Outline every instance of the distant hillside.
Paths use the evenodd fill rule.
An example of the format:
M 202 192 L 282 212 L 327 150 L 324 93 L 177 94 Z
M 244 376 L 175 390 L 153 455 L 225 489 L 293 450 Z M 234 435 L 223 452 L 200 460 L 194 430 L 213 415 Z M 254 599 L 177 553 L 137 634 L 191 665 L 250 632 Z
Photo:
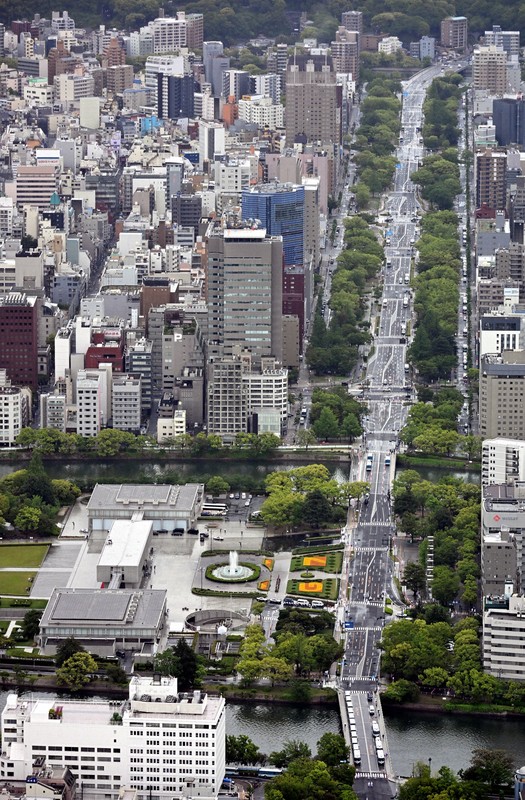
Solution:
M 297 37 L 295 30 L 299 13 L 304 11 L 312 25 L 307 31 L 322 41 L 331 41 L 340 22 L 342 10 L 356 9 L 364 11 L 366 28 L 398 36 L 405 44 L 427 34 L 438 36 L 440 19 L 451 14 L 467 15 L 473 42 L 486 29 L 497 23 L 504 29 L 525 30 L 525 3 L 517 0 L 439 0 L 367 0 L 360 2 L 353 0 L 255 0 L 193 0 L 189 2 L 180 2 L 156 0 L 93 0 L 90 4 L 77 0 L 67 0 L 57 4 L 56 0 L 45 0 L 37 4 L 29 0 L 0 0 L 0 20 L 5 23 L 24 16 L 31 18 L 35 12 L 49 17 L 52 9 L 66 8 L 80 24 L 96 26 L 103 23 L 136 28 L 156 16 L 160 4 L 168 14 L 178 10 L 203 13 L 205 17 L 205 37 L 210 40 L 218 39 L 229 45 L 245 41 L 261 33 L 293 42 Z

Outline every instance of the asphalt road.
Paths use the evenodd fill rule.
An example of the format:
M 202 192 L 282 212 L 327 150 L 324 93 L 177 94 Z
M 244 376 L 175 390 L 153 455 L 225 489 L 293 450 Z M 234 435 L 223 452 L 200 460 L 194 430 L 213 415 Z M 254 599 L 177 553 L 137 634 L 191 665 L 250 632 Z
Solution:
M 376 692 L 380 669 L 378 644 L 385 621 L 384 606 L 385 596 L 393 594 L 392 562 L 389 556 L 390 539 L 394 531 L 390 497 L 395 452 L 400 431 L 406 420 L 408 404 L 413 398 L 412 375 L 406 366 L 406 354 L 413 329 L 413 298 L 410 286 L 413 262 L 417 255 L 414 246 L 419 234 L 419 210 L 415 187 L 409 177 L 423 156 L 421 139 L 422 107 L 427 87 L 440 70 L 439 65 L 424 70 L 403 84 L 402 126 L 393 189 L 385 198 L 383 214 L 386 262 L 378 328 L 375 332 L 373 355 L 368 359 L 363 398 L 368 405 L 364 436 L 357 467 L 351 478 L 366 480 L 370 483 L 369 497 L 362 502 L 357 525 L 348 538 L 348 572 L 349 594 L 341 619 L 346 651 L 341 666 L 340 688 L 351 693 L 354 710 L 356 732 L 362 762 L 357 768 L 355 788 L 359 796 L 368 800 L 381 800 L 395 796 L 396 786 L 389 778 L 395 775 L 395 766 L 389 762 L 387 737 Z M 385 767 L 378 765 L 375 741 L 370 728 L 373 720 L 378 722 L 385 751 Z M 343 726 L 347 735 L 349 722 L 343 716 Z

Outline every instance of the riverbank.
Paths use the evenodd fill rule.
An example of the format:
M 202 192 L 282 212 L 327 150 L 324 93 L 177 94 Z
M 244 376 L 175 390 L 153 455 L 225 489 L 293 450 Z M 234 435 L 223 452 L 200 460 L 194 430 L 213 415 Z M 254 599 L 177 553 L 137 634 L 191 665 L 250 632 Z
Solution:
M 457 715 L 492 719 L 523 719 L 525 715 L 525 710 L 521 711 L 503 706 L 484 704 L 476 705 L 458 702 L 447 698 L 426 695 L 421 697 L 419 701 L 399 704 L 386 702 L 382 697 L 382 703 L 386 716 L 390 712 L 412 712 L 420 714 Z
M 335 690 L 309 685 L 306 689 L 311 696 L 299 697 L 296 687 L 284 686 L 241 687 L 240 685 L 204 680 L 201 688 L 210 694 L 222 694 L 226 700 L 237 703 L 256 704 L 264 703 L 286 705 L 316 706 L 320 705 L 338 707 L 337 694 Z M 58 684 L 54 674 L 43 675 L 25 672 L 22 665 L 17 674 L 4 669 L 1 674 L 0 689 L 4 691 L 44 691 L 60 694 L 69 693 L 65 687 Z M 115 684 L 108 681 L 93 681 L 84 689 L 74 693 L 74 697 L 91 697 L 97 695 L 107 695 L 115 698 L 126 699 L 128 695 L 128 685 Z
M 455 457 L 451 457 L 417 454 L 406 453 L 396 456 L 396 462 L 397 466 L 407 469 L 416 469 L 420 467 L 448 470 L 465 470 L 477 472 L 481 472 L 481 462 L 478 460 L 471 461 Z

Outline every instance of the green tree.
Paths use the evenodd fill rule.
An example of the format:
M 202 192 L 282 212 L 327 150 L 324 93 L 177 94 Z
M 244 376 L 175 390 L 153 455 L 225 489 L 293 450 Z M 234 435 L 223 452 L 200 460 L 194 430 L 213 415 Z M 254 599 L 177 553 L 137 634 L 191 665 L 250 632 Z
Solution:
M 202 658 L 196 654 L 192 647 L 187 643 L 185 639 L 179 639 L 176 645 L 156 655 L 154 661 L 154 667 L 155 671 L 162 675 L 176 677 L 178 680 L 178 686 L 181 691 L 189 691 L 199 685 L 203 670 L 202 663 Z
M 339 426 L 337 418 L 334 412 L 326 407 L 322 409 L 318 419 L 314 422 L 313 427 L 315 434 L 318 439 L 334 439 L 339 437 Z
M 392 702 L 401 703 L 418 701 L 420 692 L 417 685 L 411 681 L 403 679 L 399 679 L 390 683 L 384 694 L 385 698 Z
M 327 732 L 321 736 L 317 743 L 317 759 L 324 762 L 328 766 L 334 766 L 338 764 L 342 761 L 347 761 L 349 754 L 349 749 L 343 736 L 335 733 Z
M 249 765 L 262 763 L 264 757 L 255 743 L 247 735 L 226 735 L 226 763 L 233 764 Z
M 499 791 L 502 787 L 508 787 L 513 784 L 514 778 L 514 765 L 513 758 L 506 751 L 498 749 L 478 748 L 473 750 L 470 765 L 462 774 L 463 780 L 475 780 L 487 785 L 492 793 Z
M 106 668 L 106 673 L 108 677 L 113 683 L 121 685 L 127 684 L 128 680 L 127 675 L 123 668 L 119 664 L 115 663 L 108 663 L 105 668 Z
M 207 481 L 206 486 L 206 491 L 210 492 L 212 495 L 217 496 L 229 492 L 230 488 L 230 484 L 224 479 L 220 476 L 216 476 L 218 475 L 212 477 Z
M 67 686 L 68 690 L 75 691 L 81 689 L 89 683 L 92 679 L 92 675 L 97 671 L 98 667 L 97 663 L 89 653 L 85 652 L 77 652 L 65 661 L 56 671 L 56 675 L 58 684 Z
M 63 505 L 71 505 L 80 495 L 80 488 L 70 480 L 62 479 L 53 479 L 51 482 L 52 489 L 57 502 Z
M 315 528 L 317 528 L 330 521 L 332 515 L 330 504 L 321 490 L 314 490 L 306 495 L 303 505 L 302 512 L 302 517 L 305 523 Z
M 72 636 L 66 638 L 57 645 L 55 659 L 55 663 L 57 667 L 61 667 L 67 660 L 77 653 L 82 653 L 86 652 L 84 647 Z
M 37 530 L 41 521 L 42 513 L 39 509 L 29 506 L 25 506 L 20 509 L 14 521 L 15 527 L 22 531 L 33 531 Z
M 37 635 L 39 631 L 39 624 L 43 612 L 36 609 L 30 609 L 23 617 L 21 628 L 24 639 L 29 640 L 33 640 Z
M 299 740 L 291 739 L 293 740 L 286 740 L 283 747 L 280 751 L 271 752 L 268 759 L 271 764 L 276 767 L 281 769 L 285 768 L 293 761 L 302 758 L 307 759 L 311 759 L 311 752 L 310 748 L 306 743 Z
M 298 759 L 290 764 L 287 770 L 265 785 L 265 800 L 302 800 L 307 797 L 317 800 L 355 800 L 356 796 L 348 783 L 340 782 L 332 773 L 337 774 L 338 766 L 330 769 L 325 762 L 317 760 Z M 351 782 L 354 772 L 350 770 L 347 774 L 347 781 Z
M 434 569 L 434 574 L 432 582 L 432 593 L 434 598 L 443 605 L 450 605 L 457 595 L 460 585 L 459 576 L 449 568 L 445 566 L 436 566 Z
M 317 440 L 315 435 L 311 429 L 299 429 L 296 434 L 296 442 L 299 447 L 304 447 L 307 452 L 309 445 L 315 444 Z
M 405 567 L 403 578 L 403 583 L 417 596 L 426 587 L 426 574 L 424 566 L 417 562 L 408 562 Z

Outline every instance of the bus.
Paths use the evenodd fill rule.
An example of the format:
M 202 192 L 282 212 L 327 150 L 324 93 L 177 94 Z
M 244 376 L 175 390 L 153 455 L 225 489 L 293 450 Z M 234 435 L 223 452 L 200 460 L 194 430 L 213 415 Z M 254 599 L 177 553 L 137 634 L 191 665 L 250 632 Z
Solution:
M 377 760 L 379 768 L 380 767 L 384 767 L 385 763 L 385 755 L 383 749 L 378 749 L 376 752 Z
M 202 508 L 201 515 L 202 517 L 207 516 L 225 516 L 227 512 L 227 506 L 224 504 L 215 504 L 205 503 Z
M 282 774 L 283 770 L 279 768 L 249 766 L 238 766 L 236 767 L 226 767 L 225 771 L 226 777 L 245 777 L 266 778 L 270 779 Z

